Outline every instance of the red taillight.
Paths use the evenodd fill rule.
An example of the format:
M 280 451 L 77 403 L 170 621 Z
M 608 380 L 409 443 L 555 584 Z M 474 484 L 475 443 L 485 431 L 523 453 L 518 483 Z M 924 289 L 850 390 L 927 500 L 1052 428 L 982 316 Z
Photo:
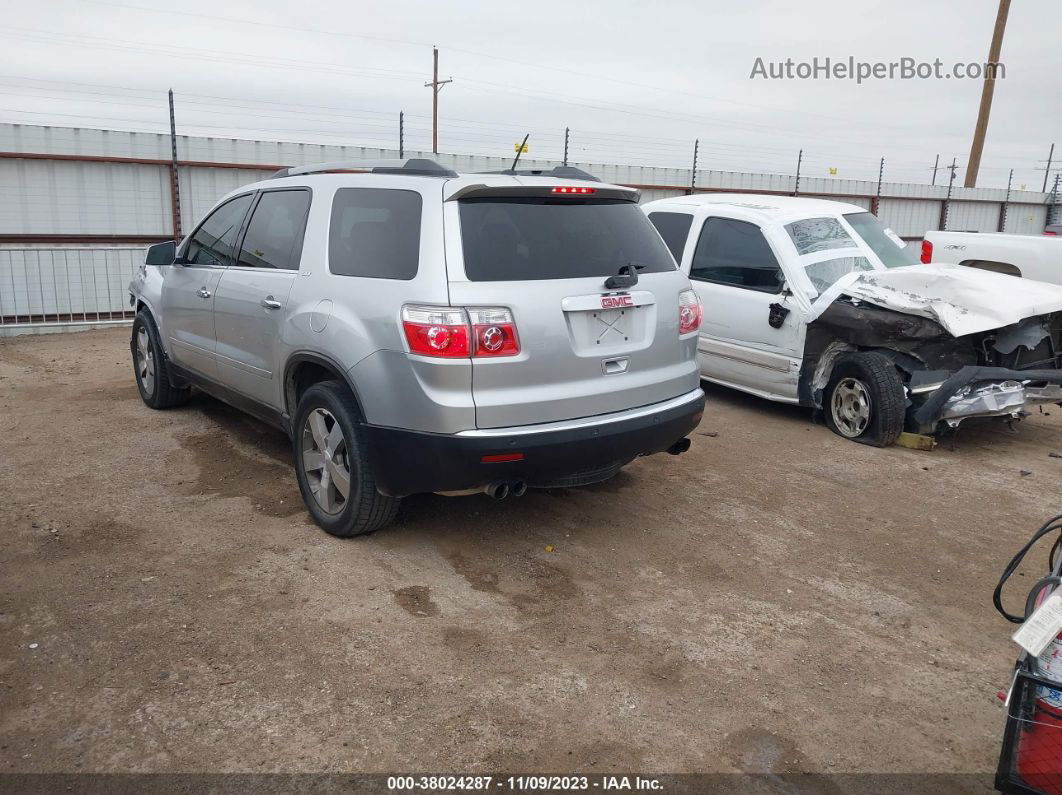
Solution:
M 924 239 L 921 244 L 921 252 L 920 261 L 925 264 L 929 264 L 932 260 L 933 248 L 932 242 Z
M 473 355 L 477 357 L 496 357 L 517 355 L 520 351 L 518 337 L 511 313 L 508 309 L 469 307 L 467 311 L 471 324 L 474 343 Z
M 587 187 L 572 187 L 566 186 L 564 187 L 552 187 L 551 192 L 555 194 L 578 194 L 583 195 L 592 194 L 596 193 L 596 189 Z
M 1043 234 L 1047 236 L 1056 236 L 1059 234 L 1055 231 L 1049 230 L 1045 230 Z
M 457 358 L 470 356 L 469 331 L 466 315 L 462 309 L 405 306 L 402 310 L 402 324 L 411 352 L 436 357 Z
M 702 318 L 702 304 L 694 289 L 686 289 L 679 294 L 679 334 L 683 335 L 699 330 Z
M 454 358 L 515 356 L 520 352 L 519 339 L 511 312 L 505 308 L 405 306 L 402 310 L 402 325 L 411 353 L 436 357 Z

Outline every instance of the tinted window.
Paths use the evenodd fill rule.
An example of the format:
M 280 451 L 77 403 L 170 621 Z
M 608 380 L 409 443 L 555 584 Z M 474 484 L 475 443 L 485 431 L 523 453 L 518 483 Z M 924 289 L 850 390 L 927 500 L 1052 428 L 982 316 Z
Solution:
M 191 237 L 184 258 L 187 263 L 228 266 L 234 264 L 234 249 L 241 224 L 252 199 L 252 195 L 248 194 L 233 199 L 220 206 L 207 218 Z
M 684 213 L 662 212 L 649 213 L 649 218 L 658 231 L 677 262 L 681 262 L 686 242 L 692 221 L 692 215 Z
M 772 292 L 779 291 L 785 279 L 776 259 L 759 227 L 755 224 L 724 218 L 713 217 L 706 220 L 701 232 L 694 254 L 690 275 L 691 279 L 719 283 Z
M 298 270 L 301 253 L 303 236 L 310 199 L 310 192 L 303 190 L 271 191 L 263 193 L 251 216 L 242 244 L 238 264 L 242 266 Z
M 885 227 L 878 218 L 868 212 L 844 215 L 845 219 L 881 260 L 886 267 L 895 267 L 918 264 L 918 259 L 913 252 L 892 230 Z
M 418 192 L 404 190 L 361 188 L 344 188 L 336 192 L 332 208 L 329 238 L 329 267 L 332 274 L 407 280 L 415 278 L 418 269 L 422 199 Z
M 624 201 L 578 201 L 543 198 L 491 198 L 460 201 L 461 227 L 466 276 L 473 281 L 541 280 L 615 275 L 621 267 L 632 263 L 643 266 L 638 270 L 641 274 L 676 270 L 673 261 L 644 213 L 636 204 Z

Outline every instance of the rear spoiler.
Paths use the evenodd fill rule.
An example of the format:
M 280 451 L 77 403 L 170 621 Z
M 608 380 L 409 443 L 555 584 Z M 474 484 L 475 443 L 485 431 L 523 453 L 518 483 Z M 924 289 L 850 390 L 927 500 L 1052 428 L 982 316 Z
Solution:
M 618 186 L 573 186 L 561 184 L 553 185 L 522 185 L 518 184 L 492 185 L 479 183 L 462 186 L 444 198 L 444 202 L 475 198 L 506 198 L 547 197 L 559 199 L 605 199 L 638 202 L 641 193 L 637 189 Z M 573 187 L 585 188 L 587 192 L 566 192 Z

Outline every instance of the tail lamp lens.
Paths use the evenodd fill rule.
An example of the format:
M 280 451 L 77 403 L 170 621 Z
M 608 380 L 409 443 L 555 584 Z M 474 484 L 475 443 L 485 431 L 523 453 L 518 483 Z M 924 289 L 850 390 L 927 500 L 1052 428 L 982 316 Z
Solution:
M 452 358 L 468 357 L 470 348 L 469 343 L 469 329 L 464 311 L 460 309 L 406 306 L 402 310 L 402 326 L 411 352 L 429 356 Z
M 404 306 L 401 314 L 403 330 L 411 352 L 426 356 L 452 358 L 515 356 L 520 352 L 519 339 L 512 314 L 509 309 L 485 307 L 446 307 Z
M 507 309 L 471 307 L 466 310 L 471 322 L 473 341 L 473 355 L 477 357 L 493 357 L 512 356 L 518 354 L 520 350 L 518 337 L 511 312 Z
M 587 187 L 571 186 L 566 186 L 562 187 L 553 187 L 550 193 L 559 194 L 591 195 L 596 192 L 596 189 Z
M 684 335 L 698 330 L 702 320 L 702 304 L 694 289 L 686 289 L 679 294 L 679 334 Z
M 921 244 L 921 252 L 920 261 L 925 264 L 932 263 L 933 245 L 931 241 L 927 240 L 923 240 Z

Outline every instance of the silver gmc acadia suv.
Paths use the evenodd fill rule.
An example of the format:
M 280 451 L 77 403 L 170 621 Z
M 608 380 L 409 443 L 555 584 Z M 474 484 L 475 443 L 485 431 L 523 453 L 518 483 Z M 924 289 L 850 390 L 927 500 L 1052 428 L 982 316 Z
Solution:
M 529 488 L 578 486 L 606 480 L 639 455 L 683 452 L 704 408 L 695 353 L 701 314 L 700 302 L 637 202 L 637 190 L 602 183 L 576 168 L 459 175 L 427 159 L 294 167 L 228 194 L 183 241 L 154 245 L 129 287 L 136 311 L 130 344 L 137 383 L 145 404 L 158 410 L 186 402 L 193 386 L 281 428 L 291 436 L 298 483 L 308 511 L 323 529 L 339 537 L 376 530 L 393 519 L 401 497 L 416 493 L 519 495 Z

